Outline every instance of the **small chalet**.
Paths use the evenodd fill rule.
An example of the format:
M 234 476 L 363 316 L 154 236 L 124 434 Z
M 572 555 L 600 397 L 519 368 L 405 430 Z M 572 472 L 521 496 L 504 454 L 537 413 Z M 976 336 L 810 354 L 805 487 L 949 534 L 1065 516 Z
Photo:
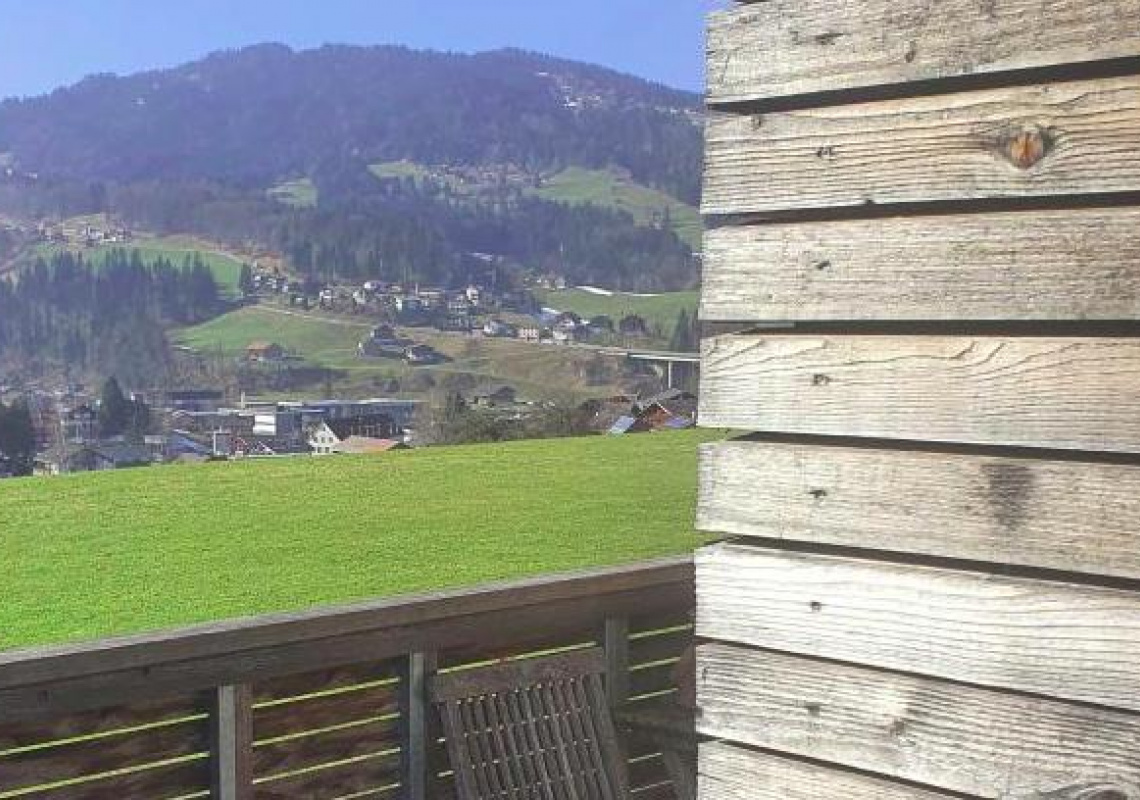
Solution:
M 516 389 L 507 385 L 498 385 L 479 391 L 471 396 L 470 402 L 473 407 L 488 409 L 515 405 L 518 401 L 518 393 Z
M 315 455 L 328 455 L 339 451 L 334 449 L 352 439 L 396 440 L 402 433 L 389 415 L 376 414 L 343 419 L 322 421 L 310 429 L 307 442 Z
M 518 334 L 518 329 L 514 326 L 500 319 L 491 319 L 485 323 L 482 330 L 485 337 L 492 338 L 515 338 Z
M 284 360 L 286 355 L 285 349 L 281 345 L 274 343 L 255 342 L 250 344 L 247 349 L 247 360 L 252 362 L 265 363 L 280 362 Z

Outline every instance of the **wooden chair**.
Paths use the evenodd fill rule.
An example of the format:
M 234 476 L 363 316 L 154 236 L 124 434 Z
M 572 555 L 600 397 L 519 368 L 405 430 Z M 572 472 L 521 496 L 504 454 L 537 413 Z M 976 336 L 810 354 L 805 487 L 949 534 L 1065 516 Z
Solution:
M 431 699 L 440 711 L 460 800 L 626 800 L 628 793 L 625 765 L 603 686 L 605 656 L 600 648 L 436 676 L 431 683 Z

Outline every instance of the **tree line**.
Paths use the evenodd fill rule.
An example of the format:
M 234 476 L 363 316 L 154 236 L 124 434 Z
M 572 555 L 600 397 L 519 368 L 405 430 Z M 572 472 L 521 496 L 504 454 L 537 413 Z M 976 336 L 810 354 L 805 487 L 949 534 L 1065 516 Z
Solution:
M 132 385 L 152 385 L 161 379 L 170 364 L 170 349 L 165 332 L 170 325 L 191 325 L 208 319 L 226 309 L 213 273 L 197 255 L 178 266 L 165 259 L 146 264 L 137 251 L 112 251 L 97 264 L 71 253 L 60 253 L 22 270 L 15 281 L 0 281 L 0 357 L 7 365 L 38 375 L 62 368 L 80 375 L 117 375 Z

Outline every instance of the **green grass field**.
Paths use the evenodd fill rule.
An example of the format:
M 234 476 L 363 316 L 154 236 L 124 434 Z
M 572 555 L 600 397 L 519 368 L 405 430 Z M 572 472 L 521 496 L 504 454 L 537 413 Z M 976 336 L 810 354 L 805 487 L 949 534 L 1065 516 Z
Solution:
M 318 205 L 319 195 L 318 189 L 311 179 L 302 178 L 284 182 L 268 190 L 267 194 L 273 199 L 284 204 L 297 208 L 314 208 Z
M 697 252 L 702 248 L 703 223 L 698 209 L 680 201 L 663 192 L 638 184 L 611 171 L 570 167 L 549 178 L 541 188 L 528 190 L 534 195 L 552 201 L 567 204 L 590 204 L 628 212 L 642 225 L 659 223 L 667 210 L 671 219 L 673 229 L 679 237 Z M 451 176 L 441 176 L 423 165 L 407 161 L 395 161 L 374 164 L 369 167 L 371 173 L 381 179 L 444 180 L 455 192 L 477 194 L 480 190 L 479 186 L 466 184 Z
M 535 194 L 546 199 L 569 204 L 592 204 L 629 212 L 641 225 L 659 222 L 663 217 L 663 211 L 668 210 L 674 230 L 678 236 L 698 252 L 702 245 L 703 224 L 698 209 L 675 199 L 666 193 L 634 183 L 607 170 L 593 170 L 571 167 L 554 176 Z
M 216 318 L 198 326 L 175 332 L 174 337 L 179 343 L 206 353 L 218 352 L 227 356 L 239 356 L 254 342 L 274 342 L 317 366 L 340 366 L 357 362 L 356 351 L 358 343 L 369 333 L 370 325 L 366 322 L 321 319 L 298 313 L 284 313 L 278 310 L 249 306 Z
M 311 365 L 346 371 L 348 383 L 334 387 L 343 391 L 367 390 L 371 377 L 402 378 L 418 370 L 441 378 L 448 374 L 465 373 L 484 383 L 509 382 L 529 398 L 578 401 L 615 392 L 617 385 L 591 386 L 584 377 L 585 366 L 597 356 L 581 349 L 544 346 L 510 340 L 490 340 L 442 334 L 426 329 L 407 330 L 406 334 L 417 342 L 428 344 L 451 359 L 447 363 L 413 369 L 400 361 L 358 358 L 357 345 L 371 328 L 371 323 L 343 317 L 323 317 L 315 314 L 287 313 L 276 307 L 251 306 L 234 311 L 198 326 L 173 332 L 174 341 L 205 354 L 217 353 L 230 357 L 239 357 L 253 341 L 276 342 Z
M 237 258 L 221 252 L 209 250 L 178 237 L 168 238 L 140 239 L 129 244 L 100 246 L 95 248 L 68 247 L 52 244 L 37 245 L 30 253 L 30 258 L 41 257 L 46 259 L 64 250 L 68 250 L 79 255 L 97 267 L 104 263 L 110 254 L 117 250 L 138 253 L 148 265 L 164 259 L 180 267 L 197 253 L 211 270 L 223 291 L 231 297 L 237 297 L 242 261 Z
M 671 335 L 681 310 L 694 314 L 699 304 L 699 291 L 667 293 L 651 297 L 642 297 L 626 295 L 605 296 L 577 289 L 560 290 L 547 290 L 535 292 L 543 306 L 565 311 L 571 311 L 587 318 L 599 315 L 607 315 L 616 320 L 628 314 L 638 314 L 647 320 L 651 326 L 659 326 L 666 338 Z
M 606 565 L 687 552 L 700 541 L 693 527 L 698 443 L 724 437 L 708 430 L 614 438 L 595 438 L 407 451 L 381 456 L 224 463 L 0 482 L 0 563 L 4 564 L 3 601 L 0 605 L 0 649 L 81 640 L 221 619 Z

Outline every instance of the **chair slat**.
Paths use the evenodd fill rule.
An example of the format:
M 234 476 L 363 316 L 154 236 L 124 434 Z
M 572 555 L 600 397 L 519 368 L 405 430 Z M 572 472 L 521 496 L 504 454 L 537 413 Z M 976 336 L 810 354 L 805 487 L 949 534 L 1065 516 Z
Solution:
M 603 685 L 604 654 L 596 648 L 438 676 L 432 682 L 433 701 L 440 709 L 460 800 L 624 800 L 629 797 L 621 753 Z

